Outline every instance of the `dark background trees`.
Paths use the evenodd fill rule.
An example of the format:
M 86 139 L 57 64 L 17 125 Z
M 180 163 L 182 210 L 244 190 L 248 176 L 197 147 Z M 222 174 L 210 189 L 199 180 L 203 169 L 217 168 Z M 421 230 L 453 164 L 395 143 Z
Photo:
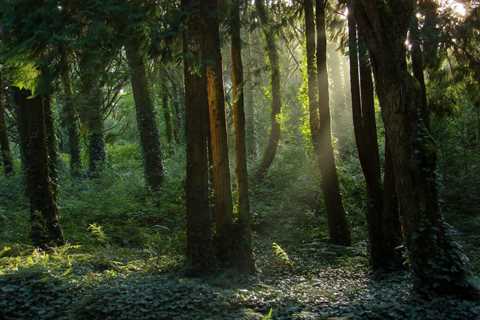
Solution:
M 57 1 L 7 0 L 0 3 L 0 142 L 4 177 L 0 178 L 0 288 L 0 318 L 43 318 L 38 310 L 55 317 L 92 318 L 104 317 L 106 310 L 128 320 L 134 310 L 154 318 L 226 316 L 233 318 L 257 317 L 272 308 L 274 317 L 292 319 L 305 316 L 320 317 L 375 314 L 380 318 L 413 318 L 418 309 L 439 312 L 441 318 L 450 318 L 462 308 L 463 318 L 475 318 L 479 311 L 461 299 L 479 299 L 474 275 L 478 270 L 478 178 L 474 173 L 480 162 L 480 116 L 478 88 L 478 3 L 472 2 L 402 1 L 196 1 Z M 24 308 L 19 284 L 26 287 L 39 285 L 53 304 Z M 70 290 L 74 283 L 82 289 L 77 297 L 60 290 Z M 429 304 L 419 296 L 410 296 L 410 279 L 415 292 L 433 300 Z M 462 230 L 454 233 L 446 221 Z M 15 295 L 3 303 L 5 292 Z M 175 296 L 185 312 L 180 315 Z

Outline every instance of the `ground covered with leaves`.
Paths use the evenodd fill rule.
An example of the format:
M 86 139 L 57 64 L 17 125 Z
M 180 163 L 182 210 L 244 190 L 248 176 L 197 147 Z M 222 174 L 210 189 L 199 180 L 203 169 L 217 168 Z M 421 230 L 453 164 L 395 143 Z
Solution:
M 283 319 L 480 319 L 479 303 L 446 298 L 428 299 L 413 295 L 408 271 L 381 276 L 369 274 L 366 250 L 364 212 L 364 196 L 359 190 L 360 177 L 350 174 L 342 174 L 344 193 L 348 195 L 346 205 L 354 236 L 354 246 L 346 248 L 330 245 L 326 240 L 325 218 L 317 193 L 318 177 L 307 173 L 299 174 L 290 168 L 273 169 L 272 177 L 264 185 L 255 187 L 252 196 L 255 226 L 255 252 L 258 272 L 253 276 L 241 277 L 232 272 L 220 272 L 205 278 L 190 278 L 184 275 L 184 229 L 182 183 L 180 161 L 173 159 L 167 163 L 169 189 L 161 197 L 144 193 L 140 159 L 127 160 L 136 150 L 116 150 L 122 161 L 98 181 L 63 179 L 60 197 L 62 221 L 69 244 L 48 253 L 33 250 L 28 241 L 28 207 L 22 195 L 20 177 L 0 181 L 1 212 L 0 219 L 0 320 L 39 319 Z M 476 274 L 480 273 L 479 246 L 480 216 L 476 213 L 461 215 L 450 213 L 447 219 L 459 229 L 455 235 L 471 258 Z

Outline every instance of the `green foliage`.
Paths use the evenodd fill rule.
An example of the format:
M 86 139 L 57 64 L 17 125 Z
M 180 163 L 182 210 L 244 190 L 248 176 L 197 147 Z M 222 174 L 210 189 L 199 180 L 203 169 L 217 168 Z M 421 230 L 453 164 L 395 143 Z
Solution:
M 284 266 L 292 267 L 293 263 L 290 259 L 287 253 L 281 246 L 274 242 L 273 244 L 272 242 L 272 250 L 274 255 L 276 259 L 276 263 L 277 263 Z
M 270 308 L 267 314 L 262 317 L 261 320 L 270 320 L 274 319 L 272 317 L 272 313 L 273 309 L 271 308 Z

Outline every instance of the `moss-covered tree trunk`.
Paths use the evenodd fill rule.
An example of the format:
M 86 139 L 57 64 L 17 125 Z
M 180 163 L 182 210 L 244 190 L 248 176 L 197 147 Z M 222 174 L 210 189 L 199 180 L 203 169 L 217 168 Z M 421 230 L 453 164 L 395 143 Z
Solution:
M 350 245 L 351 241 L 350 231 L 342 201 L 336 167 L 332 141 L 331 125 L 329 101 L 329 90 L 327 66 L 327 51 L 325 19 L 327 0 L 316 0 L 316 6 L 315 17 L 317 37 L 316 55 L 316 59 L 318 79 L 319 101 L 319 121 L 318 128 L 311 128 L 318 131 L 317 135 L 311 135 L 319 140 L 315 143 L 319 163 L 321 176 L 322 180 L 321 185 L 324 197 L 327 214 L 330 240 L 335 244 L 344 245 Z
M 249 32 L 246 32 L 245 37 L 245 43 L 247 43 L 246 50 L 243 50 L 246 58 L 245 68 L 244 94 L 246 129 L 246 135 L 247 155 L 250 160 L 257 160 L 257 146 L 256 139 L 255 116 L 255 101 L 254 92 L 255 88 L 254 79 L 254 72 L 253 67 L 255 63 L 252 53 L 252 49 L 254 38 L 253 33 Z M 244 1 L 244 12 L 247 13 L 249 9 L 249 1 Z
M 240 234 L 237 240 L 240 244 L 237 258 L 239 270 L 246 272 L 253 272 L 255 268 L 253 258 L 251 232 L 251 219 L 249 199 L 246 140 L 246 131 L 244 101 L 244 78 L 242 58 L 242 47 L 240 17 L 240 0 L 236 0 L 232 2 L 231 15 L 231 48 L 232 70 L 232 96 L 233 120 L 235 131 L 235 152 L 236 166 L 235 170 L 238 192 L 238 211 L 239 217 L 238 222 Z
M 20 154 L 22 169 L 24 175 L 26 175 L 27 167 L 27 163 L 26 159 L 27 151 L 28 139 L 27 141 L 28 134 L 24 131 L 26 130 L 25 126 L 26 120 L 24 119 L 25 113 L 21 109 L 23 105 L 25 100 L 29 97 L 29 91 L 25 90 L 21 90 L 15 87 L 11 87 L 10 93 L 14 104 L 15 115 L 16 119 L 16 126 L 18 134 L 19 139 L 18 143 Z
M 281 112 L 281 107 L 282 103 L 281 96 L 281 78 L 278 52 L 275 28 L 273 28 L 266 9 L 264 0 L 255 0 L 255 4 L 265 38 L 267 51 L 271 72 L 271 91 L 272 95 L 271 112 L 271 128 L 268 141 L 259 165 L 255 173 L 255 179 L 257 182 L 261 182 L 267 173 L 275 157 L 279 143 L 281 134 L 281 126 L 278 118 Z
M 397 193 L 411 266 L 414 276 L 416 289 L 441 294 L 454 294 L 479 298 L 479 289 L 471 282 L 471 275 L 468 264 L 455 244 L 449 238 L 439 205 L 435 179 L 436 147 L 428 131 L 427 125 L 419 115 L 424 107 L 419 86 L 414 77 L 409 73 L 406 61 L 405 39 L 416 8 L 416 1 L 383 1 L 359 0 L 354 2 L 354 14 L 360 30 L 366 41 L 371 54 L 377 91 L 382 109 L 386 132 L 386 136 L 389 141 L 392 163 L 395 175 L 395 188 Z
M 21 141 L 26 143 L 25 149 L 26 173 L 26 184 L 27 194 L 30 200 L 31 222 L 31 237 L 33 245 L 44 249 L 49 247 L 63 244 L 64 240 L 58 217 L 58 209 L 55 198 L 54 186 L 50 174 L 49 156 L 46 117 L 47 100 L 41 96 L 30 97 L 31 92 L 14 88 L 14 97 L 20 116 L 19 121 L 22 121 L 20 134 L 22 135 Z
M 45 119 L 46 137 L 47 141 L 48 155 L 49 175 L 51 179 L 51 183 L 53 192 L 56 200 L 58 190 L 58 172 L 57 167 L 59 163 L 58 150 L 58 143 L 56 134 L 54 117 L 53 113 L 51 100 L 51 96 L 47 95 L 42 96 L 43 101 L 42 102 L 44 106 Z
M 88 172 L 91 177 L 97 177 L 105 166 L 106 154 L 104 120 L 104 98 L 103 85 L 101 77 L 101 72 L 105 71 L 106 62 L 104 57 L 97 56 L 92 52 L 82 52 L 80 55 L 79 68 L 80 66 L 80 99 L 79 103 L 82 109 L 81 111 L 83 115 L 82 120 L 84 120 L 87 128 L 88 150 Z
M 208 155 L 207 151 L 208 135 L 208 123 L 209 119 L 208 108 L 207 85 L 205 66 L 202 62 L 202 52 L 203 36 L 205 32 L 205 26 L 202 22 L 201 14 L 201 0 L 182 0 L 182 8 L 190 14 L 185 21 L 186 26 L 183 36 L 184 63 L 186 134 L 187 157 L 186 196 L 187 222 L 187 256 L 191 270 L 195 274 L 200 274 L 212 271 L 215 266 L 215 258 L 213 242 L 213 221 L 209 206 Z M 198 71 L 200 65 L 200 73 Z
M 5 176 L 10 176 L 14 174 L 13 161 L 9 142 L 7 126 L 5 117 L 5 113 L 7 98 L 5 95 L 6 92 L 4 88 L 2 79 L 0 77 L 0 139 L 0 146 L 2 158 L 3 168 Z
M 356 23 L 351 13 L 348 17 L 349 35 L 349 48 L 352 109 L 354 129 L 359 158 L 367 186 L 367 217 L 369 241 L 370 264 L 373 270 L 385 270 L 398 269 L 401 265 L 401 257 L 396 247 L 400 245 L 399 231 L 390 229 L 394 226 L 398 227 L 399 223 L 392 225 L 388 221 L 398 220 L 398 211 L 395 207 L 390 210 L 385 210 L 383 205 L 384 197 L 382 185 L 381 172 L 375 115 L 373 82 L 367 53 L 359 48 Z M 387 190 L 393 192 L 394 196 L 394 190 Z
M 168 144 L 171 146 L 171 145 L 174 141 L 173 131 L 172 120 L 169 102 L 168 95 L 167 93 L 163 93 L 161 98 L 162 100 L 162 105 L 163 113 L 165 124 L 165 130 Z
M 136 110 L 137 126 L 140 137 L 144 166 L 144 173 L 147 185 L 151 189 L 159 192 L 163 178 L 163 169 L 161 149 L 155 111 L 146 73 L 145 54 L 145 41 L 139 36 L 135 35 L 131 35 L 125 47 L 130 73 Z
M 68 150 L 70 157 L 70 171 L 72 176 L 79 176 L 81 171 L 81 152 L 78 113 L 76 109 L 71 79 L 70 68 L 70 61 L 67 56 L 67 53 L 64 53 L 63 57 L 61 72 L 61 80 L 63 88 L 64 100 L 64 105 L 62 111 L 63 122 L 66 128 L 68 139 Z

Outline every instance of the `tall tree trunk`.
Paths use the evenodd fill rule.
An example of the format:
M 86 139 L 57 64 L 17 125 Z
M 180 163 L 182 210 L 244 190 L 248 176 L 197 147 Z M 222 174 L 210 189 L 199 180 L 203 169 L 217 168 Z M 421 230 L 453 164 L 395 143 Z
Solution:
M 58 175 L 57 166 L 59 162 L 58 153 L 58 149 L 53 112 L 52 110 L 51 97 L 47 95 L 42 96 L 43 101 L 42 102 L 44 106 L 45 119 L 46 137 L 47 141 L 48 155 L 49 175 L 51 179 L 52 190 L 56 200 L 58 189 Z
M 103 93 L 102 82 L 99 73 L 104 71 L 106 63 L 104 58 L 100 56 L 99 60 L 95 60 L 92 53 L 84 53 L 81 53 L 79 65 L 80 69 L 80 91 L 82 111 L 85 116 L 85 121 L 88 131 L 88 154 L 89 176 L 96 177 L 102 171 L 106 158 L 104 131 Z
M 416 7 L 416 1 L 391 2 L 364 0 L 356 0 L 354 4 L 354 13 L 361 32 L 366 41 L 372 57 L 377 91 L 382 109 L 387 138 L 389 142 L 392 162 L 395 174 L 395 187 L 402 216 L 409 256 L 417 290 L 438 293 L 480 297 L 479 290 L 471 281 L 471 272 L 459 249 L 452 242 L 447 233 L 439 204 L 435 178 L 436 147 L 430 136 L 426 123 L 418 116 L 425 106 L 416 80 L 408 72 L 404 42 Z
M 230 179 L 227 134 L 226 126 L 222 66 L 222 60 L 220 47 L 218 13 L 217 0 L 204 0 L 202 4 L 205 15 L 206 31 L 204 37 L 204 56 L 206 67 L 210 126 L 212 160 L 214 207 L 214 211 L 216 226 L 217 248 L 220 262 L 230 263 L 231 256 L 232 242 L 231 228 L 233 223 L 232 204 L 232 199 Z
M 254 91 L 254 77 L 252 67 L 253 63 L 253 58 L 251 50 L 252 44 L 252 36 L 250 32 L 247 32 L 245 36 L 246 36 L 246 41 L 245 41 L 248 45 L 245 52 L 247 60 L 245 76 L 245 82 L 244 86 L 246 127 L 246 138 L 247 154 L 248 158 L 252 160 L 256 160 L 257 156 L 256 140 L 255 127 L 255 114 Z M 245 11 L 249 10 L 248 9 L 248 5 L 249 1 L 245 1 Z
M 30 99 L 31 92 L 24 90 L 20 90 L 14 87 L 14 97 L 21 116 L 19 120 L 24 122 L 20 134 L 24 136 L 20 139 L 26 143 L 26 184 L 27 194 L 30 199 L 31 223 L 31 233 L 32 243 L 36 246 L 42 248 L 64 244 L 63 234 L 58 219 L 58 210 L 55 199 L 54 190 L 50 174 L 48 143 L 46 123 L 46 99 L 41 96 L 36 96 Z
M 247 162 L 245 117 L 244 102 L 244 86 L 243 73 L 241 36 L 240 31 L 241 27 L 240 20 L 240 0 L 236 0 L 232 3 L 231 22 L 231 48 L 232 70 L 232 89 L 233 111 L 233 118 L 235 134 L 236 177 L 238 189 L 238 201 L 240 238 L 239 241 L 241 243 L 239 253 L 239 269 L 246 272 L 253 272 L 255 268 L 253 259 L 251 239 L 251 216 L 250 212 Z
M 321 184 L 326 206 L 330 239 L 333 243 L 341 245 L 350 245 L 351 241 L 351 236 L 342 201 L 337 173 L 332 143 L 331 124 L 329 104 L 327 61 L 327 57 L 325 17 L 327 0 L 316 0 L 316 20 L 317 42 L 317 48 L 316 52 L 319 96 L 319 117 L 317 150 L 318 150 L 317 156 L 319 161 L 322 180 Z
M 305 27 L 306 43 L 307 68 L 308 86 L 309 122 L 312 142 L 315 154 L 317 158 L 321 152 L 319 143 L 320 139 L 319 135 L 320 131 L 319 124 L 320 124 L 319 113 L 318 86 L 318 76 L 316 62 L 316 35 L 314 17 L 314 11 L 313 0 L 304 0 Z
M 171 147 L 173 141 L 173 132 L 171 116 L 170 108 L 168 98 L 168 94 L 163 92 L 162 97 L 162 106 L 165 124 L 165 132 L 166 130 L 167 141 L 170 147 Z
M 0 80 L 0 139 L 0 146 L 2 157 L 3 167 L 5 176 L 10 176 L 14 174 L 13 161 L 11 153 L 6 122 L 5 116 L 5 112 L 7 99 L 5 96 L 5 91 L 1 77 Z
M 72 176 L 79 176 L 81 171 L 81 153 L 80 144 L 79 123 L 78 114 L 75 105 L 71 80 L 70 69 L 70 63 L 66 53 L 63 53 L 63 65 L 61 71 L 61 79 L 63 87 L 64 98 L 63 115 L 63 120 L 67 129 L 68 141 L 68 151 L 70 155 L 70 171 Z
M 383 234 L 388 236 L 383 239 L 385 248 L 396 248 L 402 243 L 403 239 L 398 200 L 395 188 L 395 177 L 392 157 L 390 149 L 391 148 L 389 140 L 385 138 L 385 158 L 384 162 L 383 199 L 383 217 L 382 222 Z M 398 266 L 403 262 L 403 258 L 399 256 L 401 252 L 397 252 L 395 257 L 386 255 L 388 256 L 385 257 L 395 263 L 392 267 Z
M 137 35 L 132 35 L 125 46 L 130 73 L 136 110 L 137 126 L 139 132 L 144 164 L 144 173 L 146 181 L 148 187 L 154 191 L 159 191 L 163 178 L 163 167 L 161 155 L 161 149 L 155 111 L 147 78 L 144 52 L 142 52 L 145 40 Z
M 255 173 L 255 181 L 262 181 L 267 173 L 275 157 L 278 146 L 280 141 L 281 129 L 278 117 L 281 112 L 281 107 L 282 103 L 281 98 L 281 77 L 280 72 L 278 48 L 277 48 L 275 31 L 267 14 L 264 0 L 255 0 L 256 9 L 261 23 L 266 42 L 267 51 L 270 64 L 271 74 L 271 90 L 272 94 L 271 115 L 271 129 L 269 139 L 261 161 Z
M 207 151 L 208 133 L 208 108 L 207 85 L 205 65 L 201 63 L 203 59 L 201 50 L 205 28 L 201 16 L 201 0 L 182 0 L 182 7 L 190 14 L 187 19 L 183 37 L 185 96 L 186 133 L 187 157 L 186 196 L 187 220 L 187 256 L 192 273 L 200 274 L 212 271 L 215 266 L 215 258 L 213 246 L 213 222 L 209 206 L 208 157 Z M 197 65 L 202 66 L 199 73 L 196 69 Z
M 422 100 L 422 106 L 421 115 L 422 119 L 419 120 L 423 121 L 426 125 L 429 130 L 430 128 L 430 117 L 428 107 L 426 84 L 424 74 L 424 61 L 423 54 L 421 46 L 421 40 L 419 34 L 418 25 L 418 21 L 416 17 L 412 20 L 412 24 L 410 28 L 410 34 L 412 47 L 411 52 L 412 66 L 413 74 L 417 81 L 420 86 L 420 97 Z
M 386 224 L 386 220 L 394 222 L 395 216 L 398 221 L 397 211 L 384 211 L 383 204 L 383 194 L 378 142 L 376 128 L 373 82 L 367 54 L 364 50 L 359 50 L 357 30 L 353 15 L 348 15 L 349 36 L 349 47 L 352 111 L 354 122 L 354 130 L 359 158 L 367 186 L 367 217 L 369 240 L 370 263 L 373 270 L 387 270 L 398 269 L 401 264 L 401 258 L 395 249 L 400 243 L 397 232 L 392 232 L 390 224 Z
M 27 154 L 28 136 L 25 125 L 27 121 L 25 120 L 26 113 L 22 111 L 22 105 L 24 108 L 24 102 L 29 96 L 30 92 L 26 90 L 21 90 L 15 87 L 11 87 L 10 93 L 13 101 L 14 105 L 16 120 L 16 124 L 19 140 L 18 144 L 19 146 L 22 170 L 26 177 L 27 165 Z M 25 192 L 28 192 L 27 188 Z
M 172 100 L 172 104 L 174 115 L 173 136 L 176 143 L 179 144 L 184 138 L 186 134 L 185 130 L 186 130 L 182 124 L 182 118 L 180 110 L 180 106 L 179 97 L 173 95 Z

